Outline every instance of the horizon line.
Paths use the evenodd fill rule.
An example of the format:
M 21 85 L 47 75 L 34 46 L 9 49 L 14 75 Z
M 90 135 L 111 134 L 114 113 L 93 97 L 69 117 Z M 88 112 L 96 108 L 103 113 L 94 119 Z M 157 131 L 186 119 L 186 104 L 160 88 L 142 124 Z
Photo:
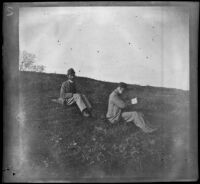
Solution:
M 123 82 L 124 82 L 128 85 L 133 85 L 143 87 L 149 87 L 158 88 L 162 88 L 174 90 L 181 90 L 187 92 L 191 91 L 188 89 L 189 90 L 177 88 L 171 87 L 155 86 L 151 85 L 147 85 L 135 84 L 137 83 L 133 84 L 127 83 L 124 81 L 120 81 Z M 63 73 L 49 72 L 44 72 L 28 71 L 23 71 L 19 70 L 19 72 L 27 72 L 34 73 L 47 74 L 62 75 L 66 75 L 66 76 L 68 75 Z M 89 77 L 76 75 L 76 77 L 85 78 L 92 79 L 90 80 L 95 80 L 100 82 L 104 82 L 117 84 L 120 82 L 108 81 L 100 80 L 98 79 Z

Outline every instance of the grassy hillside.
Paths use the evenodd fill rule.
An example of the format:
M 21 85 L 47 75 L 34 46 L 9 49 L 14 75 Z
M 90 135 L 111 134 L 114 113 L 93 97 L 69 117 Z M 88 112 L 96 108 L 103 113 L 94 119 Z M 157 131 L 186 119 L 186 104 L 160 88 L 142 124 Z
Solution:
M 59 94 L 61 83 L 67 79 L 65 75 L 38 73 L 28 72 L 20 72 L 19 96 L 20 108 L 20 112 L 23 117 L 23 123 L 21 135 L 23 137 L 24 153 L 27 157 L 24 161 L 24 171 L 19 172 L 19 177 L 25 178 L 31 180 L 65 180 L 70 181 L 74 179 L 78 180 L 99 179 L 106 179 L 106 181 L 122 181 L 126 180 L 137 181 L 151 178 L 152 179 L 163 180 L 172 178 L 188 177 L 189 171 L 192 166 L 188 148 L 189 142 L 189 92 L 175 89 L 160 88 L 145 86 L 129 85 L 130 90 L 123 97 L 127 99 L 137 96 L 139 100 L 138 104 L 126 110 L 136 110 L 142 112 L 149 121 L 153 127 L 158 127 L 157 131 L 150 134 L 145 134 L 133 124 L 129 123 L 120 123 L 111 126 L 108 122 L 100 117 L 106 114 L 108 98 L 109 94 L 116 88 L 117 84 L 80 77 L 77 78 L 77 84 L 78 90 L 87 95 L 93 106 L 97 118 L 83 118 L 76 106 L 66 107 L 51 102 L 51 98 L 57 98 Z

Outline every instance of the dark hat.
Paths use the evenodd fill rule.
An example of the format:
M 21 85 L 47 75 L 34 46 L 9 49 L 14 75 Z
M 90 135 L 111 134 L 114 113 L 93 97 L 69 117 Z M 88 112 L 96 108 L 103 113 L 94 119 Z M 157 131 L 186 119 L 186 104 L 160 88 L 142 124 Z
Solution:
M 119 87 L 126 89 L 128 88 L 126 87 L 128 87 L 126 83 L 120 82 L 119 85 Z
M 71 75 L 75 74 L 75 72 L 73 68 L 70 68 L 69 70 L 68 68 L 67 75 Z

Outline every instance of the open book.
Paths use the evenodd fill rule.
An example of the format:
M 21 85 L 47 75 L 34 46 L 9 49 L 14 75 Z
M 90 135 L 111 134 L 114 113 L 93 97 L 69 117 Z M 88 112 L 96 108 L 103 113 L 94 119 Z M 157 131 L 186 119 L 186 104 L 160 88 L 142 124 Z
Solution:
M 138 103 L 137 98 L 133 98 L 132 100 L 131 98 L 131 103 L 133 104 L 137 104 Z

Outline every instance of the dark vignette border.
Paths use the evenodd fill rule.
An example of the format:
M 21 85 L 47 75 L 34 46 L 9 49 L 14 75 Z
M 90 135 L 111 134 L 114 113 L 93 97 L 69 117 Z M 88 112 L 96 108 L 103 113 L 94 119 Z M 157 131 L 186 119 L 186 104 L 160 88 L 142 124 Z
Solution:
M 13 150 L 18 143 L 19 133 L 19 127 L 17 119 L 18 118 L 19 90 L 18 83 L 19 85 L 19 73 L 18 69 L 19 49 L 19 8 L 24 7 L 34 7 L 73 6 L 183 6 L 188 7 L 190 13 L 189 22 L 189 36 L 190 70 L 190 124 L 191 122 L 190 131 L 190 150 L 192 154 L 196 161 L 193 165 L 195 169 L 191 171 L 189 180 L 198 180 L 198 111 L 198 93 L 197 95 L 198 89 L 198 79 L 197 75 L 198 71 L 198 50 L 199 12 L 199 3 L 186 1 L 182 2 L 152 2 L 148 1 L 138 2 L 140 1 L 135 2 L 131 1 L 127 2 L 117 2 L 111 1 L 91 2 L 87 2 L 42 2 L 20 3 L 4 3 L 3 6 L 3 65 L 2 63 L 3 68 L 3 169 L 10 166 L 11 166 L 13 160 L 16 156 Z M 3 181 L 14 180 L 11 178 L 7 178 L 3 176 Z M 126 178 L 125 181 L 131 181 L 131 178 Z M 74 181 L 81 181 L 83 180 L 78 178 Z M 112 181 L 114 180 L 106 179 L 106 181 Z M 100 179 L 99 179 L 99 181 L 105 181 Z

